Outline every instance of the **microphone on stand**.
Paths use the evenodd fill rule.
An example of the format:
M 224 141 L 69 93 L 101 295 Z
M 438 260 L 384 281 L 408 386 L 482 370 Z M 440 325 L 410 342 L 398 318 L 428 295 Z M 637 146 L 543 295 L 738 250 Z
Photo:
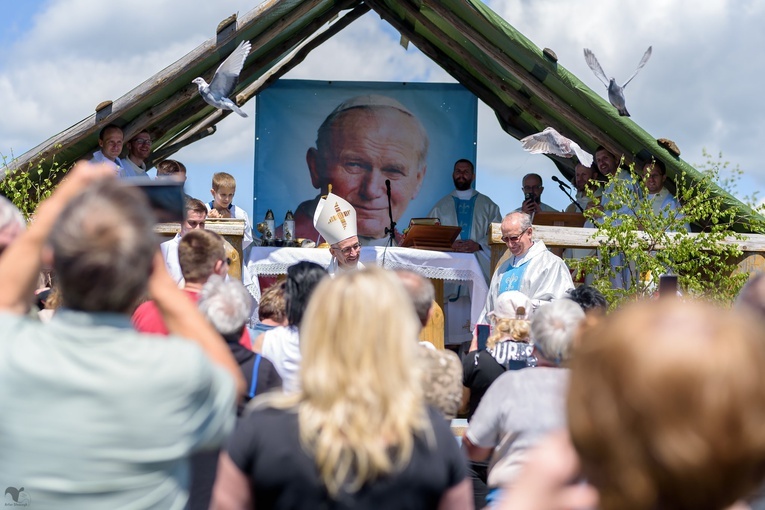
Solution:
M 584 210 L 580 204 L 575 200 L 567 190 L 571 190 L 570 186 L 562 181 L 556 176 L 551 176 L 552 180 L 558 184 L 560 189 L 566 194 L 573 204 L 575 204 L 578 209 L 582 212 L 584 212 Z
M 562 181 L 556 176 L 552 176 L 552 180 L 557 183 L 558 183 L 558 185 L 566 188 L 570 190 L 571 189 L 570 185 L 567 184 Z
M 385 233 L 389 235 L 389 241 L 388 245 L 392 247 L 395 243 L 395 228 L 396 224 L 393 220 L 392 215 L 391 188 L 391 183 L 389 179 L 386 179 L 385 182 L 387 194 L 388 204 L 388 208 L 390 223 L 390 227 L 385 227 Z

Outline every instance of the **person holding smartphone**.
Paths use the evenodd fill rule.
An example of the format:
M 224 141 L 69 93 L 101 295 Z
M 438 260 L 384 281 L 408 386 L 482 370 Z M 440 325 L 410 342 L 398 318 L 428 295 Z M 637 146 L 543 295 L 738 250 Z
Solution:
M 530 173 L 524 176 L 522 183 L 522 190 L 524 193 L 524 200 L 521 207 L 516 210 L 531 215 L 533 215 L 539 212 L 561 212 L 542 202 L 541 197 L 544 189 L 542 177 L 535 173 Z

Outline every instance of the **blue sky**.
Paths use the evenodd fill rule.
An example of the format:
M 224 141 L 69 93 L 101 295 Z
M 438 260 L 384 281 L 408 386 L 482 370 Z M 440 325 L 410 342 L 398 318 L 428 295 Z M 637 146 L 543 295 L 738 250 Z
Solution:
M 630 74 L 648 45 L 653 45 L 653 57 L 627 89 L 627 103 L 635 121 L 654 136 L 675 139 L 688 163 L 700 163 L 702 147 L 723 157 L 746 172 L 739 188 L 745 193 L 765 188 L 765 171 L 760 163 L 760 145 L 765 136 L 765 103 L 759 97 L 765 63 L 760 54 L 765 42 L 765 4 L 751 0 L 708 0 L 702 3 L 690 0 L 534 0 L 494 0 L 487 3 L 539 47 L 550 47 L 557 53 L 560 63 L 602 96 L 607 92 L 583 61 L 582 47 L 592 48 L 607 73 L 623 80 Z M 4 3 L 0 26 L 0 93 L 5 99 L 0 122 L 0 154 L 20 154 L 91 114 L 100 101 L 117 98 L 213 36 L 216 24 L 233 12 L 245 13 L 257 5 L 256 0 L 221 0 L 195 3 L 191 10 L 187 0 L 34 0 Z M 452 78 L 412 46 L 406 51 L 398 44 L 399 34 L 371 12 L 318 49 L 286 77 L 294 79 L 453 82 Z M 549 179 L 558 172 L 547 158 L 523 153 L 516 140 L 502 133 L 491 111 L 479 101 L 477 174 L 479 190 L 494 198 L 504 213 L 517 207 L 522 197 L 519 180 L 527 172 L 539 172 L 546 180 L 545 202 L 562 209 L 568 200 Z M 244 120 L 232 115 L 219 125 L 219 133 L 176 154 L 190 168 L 190 193 L 207 199 L 211 174 L 222 169 L 239 177 L 237 204 L 251 210 L 255 100 L 244 106 L 251 118 Z
M 2 12 L 2 17 L 0 17 L 0 51 L 5 52 L 15 40 L 25 33 L 31 28 L 33 21 L 32 17 L 39 9 L 44 2 L 37 0 L 29 0 L 25 1 L 8 1 L 4 2 Z

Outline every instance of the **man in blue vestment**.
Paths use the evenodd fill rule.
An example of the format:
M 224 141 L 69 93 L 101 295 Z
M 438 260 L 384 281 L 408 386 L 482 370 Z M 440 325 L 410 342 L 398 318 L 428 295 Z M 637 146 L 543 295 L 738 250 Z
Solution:
M 534 241 L 531 218 L 527 213 L 514 212 L 505 216 L 501 225 L 502 239 L 508 247 L 511 256 L 505 262 L 499 265 L 492 278 L 485 306 L 478 323 L 486 323 L 486 315 L 494 309 L 498 295 L 505 291 L 516 290 L 526 295 L 530 298 L 535 309 L 541 305 L 566 296 L 567 292 L 574 288 L 573 282 L 569 270 L 561 258 L 550 252 L 542 241 Z

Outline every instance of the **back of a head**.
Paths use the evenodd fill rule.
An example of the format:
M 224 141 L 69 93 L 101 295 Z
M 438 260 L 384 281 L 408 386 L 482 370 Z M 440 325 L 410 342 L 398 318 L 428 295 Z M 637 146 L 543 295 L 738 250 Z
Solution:
M 333 374 L 334 378 L 347 378 L 350 384 L 365 384 L 368 377 L 375 373 L 375 382 L 387 384 L 387 378 L 394 385 L 393 373 L 399 369 L 397 361 L 392 367 L 386 361 L 408 349 L 404 345 L 418 346 L 412 339 L 419 333 L 419 323 L 413 308 L 400 306 L 410 298 L 394 273 L 377 268 L 370 268 L 345 274 L 332 279 L 326 279 L 316 290 L 308 306 L 300 331 L 304 357 L 311 360 L 312 371 L 305 365 L 303 372 L 304 377 L 322 373 L 321 363 L 332 365 L 343 373 Z M 311 388 L 316 381 L 309 381 L 303 388 Z
M 157 176 L 170 176 L 181 173 L 186 173 L 185 166 L 181 163 L 175 160 L 170 159 L 166 159 L 159 163 L 157 166 L 156 172 Z
M 239 335 L 248 320 L 252 303 L 252 298 L 240 281 L 234 280 L 227 281 L 222 277 L 216 275 L 211 277 L 203 287 L 198 304 L 200 310 L 220 335 Z
M 765 470 L 765 343 L 765 332 L 758 319 L 750 315 L 705 304 L 664 300 L 635 304 L 621 309 L 583 332 L 573 360 L 568 403 L 568 418 L 572 438 L 581 458 L 584 476 L 599 490 L 601 510 L 652 510 L 658 508 L 678 510 L 722 510 L 760 484 Z
M 493 349 L 497 342 L 501 340 L 508 340 L 528 342 L 530 338 L 530 319 L 534 306 L 528 296 L 518 291 L 506 291 L 499 294 L 495 304 L 494 310 L 486 316 L 491 320 L 492 332 L 486 343 L 487 349 Z
M 204 283 L 214 274 L 215 266 L 218 261 L 224 261 L 226 257 L 223 238 L 217 233 L 207 230 L 198 229 L 187 232 L 181 239 L 178 246 L 178 257 L 182 275 L 187 283 Z
M 121 185 L 116 181 L 101 181 L 89 186 L 63 210 L 52 231 L 50 241 L 54 254 L 54 269 L 58 279 L 63 305 L 72 309 L 87 311 L 129 313 L 139 298 L 144 295 L 151 270 L 153 257 L 157 247 L 157 240 L 153 231 L 155 219 L 143 194 L 139 190 Z
M 285 282 L 285 298 L 288 324 L 291 326 L 299 326 L 301 322 L 310 298 L 317 285 L 328 273 L 324 268 L 317 264 L 311 262 L 303 261 L 289 267 L 287 273 L 287 278 Z
M 433 285 L 429 280 L 418 274 L 407 270 L 398 270 L 394 272 L 398 276 L 409 296 L 422 327 L 426 326 L 435 297 L 435 291 Z
M 271 286 L 262 293 L 258 308 L 258 317 L 260 321 L 268 319 L 272 320 L 278 323 L 282 323 L 286 317 L 285 284 L 286 283 L 282 282 Z
M 603 313 L 607 312 L 608 307 L 608 303 L 604 295 L 597 288 L 587 285 L 581 285 L 569 291 L 567 297 L 578 304 L 586 313 L 595 312 L 599 312 Z
M 531 335 L 535 348 L 548 360 L 558 365 L 570 360 L 575 336 L 586 315 L 580 306 L 571 300 L 561 299 L 540 307 L 534 313 L 531 326 Z

